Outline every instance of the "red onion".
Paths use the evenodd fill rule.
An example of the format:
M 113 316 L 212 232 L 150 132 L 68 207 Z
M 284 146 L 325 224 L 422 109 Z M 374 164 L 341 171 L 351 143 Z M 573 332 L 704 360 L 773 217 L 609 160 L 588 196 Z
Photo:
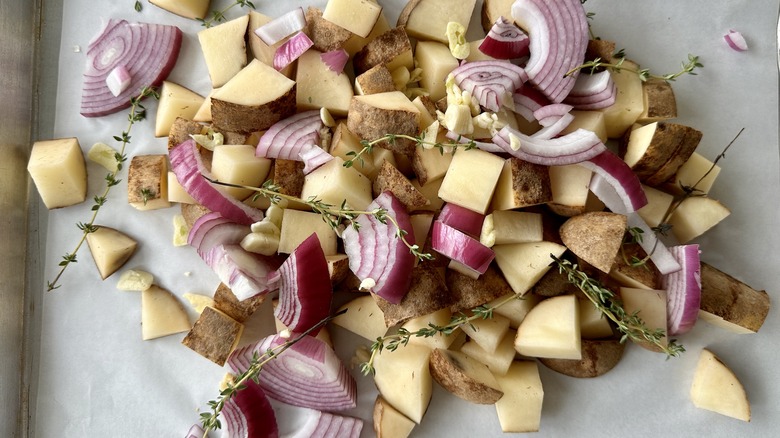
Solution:
M 172 169 L 177 179 L 190 196 L 210 210 L 218 212 L 224 217 L 240 224 L 250 225 L 263 219 L 262 211 L 248 206 L 233 198 L 221 192 L 211 185 L 204 177 L 211 178 L 210 173 L 205 169 L 197 149 L 197 144 L 194 140 L 190 139 L 168 151 Z
M 500 110 L 501 106 L 507 103 L 512 103 L 512 98 L 516 90 L 518 90 L 528 78 L 523 68 L 507 62 L 491 60 L 482 60 L 484 61 L 465 62 L 452 71 L 455 82 L 462 90 L 468 91 L 479 101 L 480 105 L 495 113 Z
M 239 244 L 225 244 L 216 246 L 201 255 L 203 259 L 217 275 L 222 283 L 228 286 L 239 301 L 245 300 L 254 296 L 269 293 L 268 278 L 278 265 L 275 258 L 264 256 L 246 251 Z
M 195 424 L 189 429 L 185 438 L 203 438 L 205 432 L 202 427 L 198 424 Z
M 305 165 L 303 171 L 304 174 L 308 174 L 322 165 L 334 159 L 333 156 L 318 146 L 310 144 L 304 147 L 302 151 L 299 154 L 300 160 L 302 160 Z
M 343 233 L 344 249 L 349 258 L 349 268 L 362 281 L 370 279 L 376 283 L 370 290 L 391 303 L 398 304 L 409 290 L 415 258 L 406 245 L 397 235 L 399 231 L 390 220 L 380 221 L 375 215 L 361 215 L 356 221 L 361 231 L 348 226 Z M 405 234 L 404 238 L 411 244 L 415 244 L 413 229 L 408 213 L 402 203 L 390 192 L 383 192 L 367 208 L 368 212 L 380 209 L 384 210 L 387 216 L 392 216 Z
M 480 45 L 479 50 L 485 54 L 494 58 L 504 60 L 521 58 L 529 55 L 529 46 L 530 42 L 527 34 L 519 28 L 502 16 L 500 16 L 492 26 L 486 37 Z
M 339 415 L 312 409 L 297 407 L 277 402 L 273 405 L 277 413 L 278 422 L 281 435 L 290 438 L 312 438 L 316 437 L 351 438 L 359 438 L 363 425 L 363 421 L 352 417 Z
M 627 213 L 627 227 L 632 228 L 638 228 L 642 230 L 642 240 L 638 243 L 650 257 L 656 267 L 663 276 L 680 270 L 681 266 L 674 257 L 669 250 L 658 238 L 656 234 L 639 215 L 637 212 Z
M 513 99 L 515 107 L 514 111 L 523 116 L 528 122 L 535 120 L 533 112 L 550 103 L 544 96 L 532 87 L 525 84 L 513 95 Z
M 601 72 L 590 74 L 582 74 L 578 76 L 574 87 L 564 101 L 577 109 L 584 110 L 592 110 L 606 108 L 614 104 L 617 94 L 617 88 L 609 71 L 606 70 Z
M 530 56 L 525 68 L 530 81 L 554 103 L 561 102 L 572 88 L 577 77 L 578 71 L 567 77 L 567 72 L 583 63 L 589 37 L 586 15 L 580 0 L 562 0 L 551 2 L 544 0 L 516 0 L 512 6 L 512 16 L 517 23 L 528 32 L 530 41 Z
M 606 206 L 615 213 L 622 214 L 627 214 L 635 211 L 646 205 L 648 201 L 641 184 L 637 176 L 625 162 L 609 150 L 604 150 L 603 152 L 578 164 L 591 170 L 611 186 L 619 197 L 621 202 L 619 203 L 612 202 L 608 199 L 602 199 Z M 595 194 L 600 194 L 594 191 Z
M 550 118 L 545 122 L 550 124 L 541 129 L 532 135 L 533 138 L 544 139 L 550 139 L 559 135 L 563 130 L 567 128 L 574 119 L 574 115 L 567 113 L 560 117 L 556 118 Z M 555 119 L 554 121 L 550 122 L 550 119 Z
M 349 55 L 347 51 L 343 49 L 336 49 L 338 50 L 329 51 L 321 54 L 320 56 L 323 63 L 327 65 L 330 70 L 339 74 L 343 72 L 345 66 L 349 59 Z
M 532 137 L 542 139 L 551 139 L 559 134 L 574 120 L 574 116 L 570 114 L 572 106 L 564 104 L 548 104 L 533 112 L 534 117 L 543 128 L 532 135 Z
M 189 231 L 187 243 L 195 248 L 201 255 L 206 253 L 214 247 L 223 244 L 238 244 L 251 231 L 249 227 L 245 225 L 238 224 L 222 217 L 218 212 L 212 212 L 198 218 Z
M 279 303 L 274 312 L 275 316 L 292 331 L 302 333 L 329 315 L 332 296 L 332 290 L 328 265 L 317 235 L 313 233 L 297 247 L 279 268 Z M 310 334 L 316 335 L 318 328 Z
M 681 266 L 681 270 L 666 275 L 662 281 L 663 288 L 667 291 L 667 299 L 668 331 L 670 335 L 678 335 L 686 333 L 692 329 L 697 320 L 701 299 L 700 253 L 698 245 L 690 245 L 672 246 L 669 250 Z
M 465 266 L 480 275 L 485 273 L 490 264 L 495 257 L 494 251 L 477 240 L 458 230 L 438 220 L 433 222 L 432 239 L 432 248 L 439 253 Z
M 128 70 L 123 66 L 118 66 L 111 71 L 106 78 L 106 85 L 113 96 L 117 97 L 130 86 L 132 79 Z
M 227 436 L 231 438 L 277 438 L 279 434 L 275 413 L 265 393 L 260 385 L 251 380 L 249 380 L 243 384 L 244 388 L 237 392 L 225 402 L 221 414 L 225 421 Z
M 473 211 L 452 203 L 446 203 L 442 208 L 437 219 L 447 225 L 472 236 L 478 236 L 480 235 L 485 215 Z
M 356 407 L 357 388 L 354 380 L 331 347 L 319 339 L 306 335 L 274 359 L 265 364 L 259 376 L 259 383 L 268 396 L 276 400 L 296 406 L 332 411 L 350 409 Z M 245 371 L 250 365 L 253 355 L 265 355 L 267 351 L 284 344 L 287 340 L 278 335 L 272 335 L 233 352 L 227 362 L 233 371 L 239 373 Z
M 295 34 L 295 35 L 278 47 L 274 55 L 273 65 L 276 70 L 280 71 L 296 60 L 310 48 L 314 45 L 310 38 L 302 31 Z
M 592 131 L 581 129 L 557 138 L 551 139 L 534 138 L 521 133 L 507 126 L 503 128 L 493 138 L 493 142 L 507 153 L 522 160 L 541 165 L 561 165 L 576 164 L 592 158 L 607 150 L 606 147 Z M 519 140 L 520 147 L 516 150 L 511 147 L 511 136 Z
M 172 70 L 178 57 L 182 39 L 182 32 L 176 26 L 142 23 L 129 23 L 124 20 L 110 19 L 98 35 L 90 41 L 87 51 L 87 66 L 84 76 L 80 113 L 86 117 L 98 117 L 116 112 L 129 107 L 131 98 L 137 96 L 142 88 L 148 86 L 159 86 Z M 126 68 L 131 79 L 128 86 L 117 96 L 113 95 L 106 82 L 108 77 L 118 67 Z
M 319 132 L 324 127 L 319 110 L 310 110 L 293 115 L 276 123 L 261 137 L 256 150 L 256 156 L 268 158 L 278 158 L 290 160 L 301 161 L 305 163 L 304 173 L 307 174 L 330 160 L 334 157 L 316 145 L 319 141 Z
M 724 39 L 730 48 L 734 50 L 742 52 L 748 50 L 748 45 L 744 37 L 740 32 L 734 30 L 730 30 L 725 36 L 724 34 Z
M 255 34 L 265 43 L 270 46 L 275 44 L 292 34 L 301 31 L 304 27 L 306 23 L 304 10 L 300 7 L 288 12 L 274 19 L 259 27 L 255 30 Z

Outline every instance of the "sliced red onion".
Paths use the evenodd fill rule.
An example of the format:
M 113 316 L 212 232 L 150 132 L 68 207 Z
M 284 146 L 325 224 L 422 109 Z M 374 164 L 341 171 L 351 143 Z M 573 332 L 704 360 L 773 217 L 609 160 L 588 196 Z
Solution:
M 500 16 L 493 25 L 488 34 L 478 48 L 483 53 L 494 58 L 504 60 L 521 58 L 529 55 L 529 46 L 530 42 L 527 34 L 504 17 Z
M 545 0 L 518 0 L 512 4 L 512 16 L 517 23 L 528 32 L 530 41 L 530 57 L 525 67 L 530 81 L 554 103 L 561 102 L 573 88 L 578 72 L 566 77 L 567 72 L 583 63 L 589 37 L 587 20 L 583 6 L 579 0 L 563 0 L 552 2 Z
M 203 259 L 217 275 L 221 282 L 228 286 L 239 301 L 242 301 L 257 295 L 261 295 L 270 292 L 268 284 L 268 278 L 278 265 L 275 258 L 264 256 L 246 251 L 239 244 L 225 244 L 216 246 L 201 255 Z
M 87 66 L 84 74 L 80 112 L 84 117 L 98 117 L 116 112 L 129 107 L 131 98 L 136 97 L 145 86 L 159 86 L 172 70 L 178 57 L 182 39 L 182 32 L 176 26 L 144 23 L 129 23 L 124 20 L 110 19 L 98 35 L 90 41 L 87 51 Z M 120 94 L 114 95 L 107 85 L 107 77 L 118 67 L 124 67 L 132 80 Z
M 664 243 L 659 240 L 656 234 L 637 212 L 627 213 L 627 227 L 632 228 L 638 228 L 642 230 L 642 239 L 640 245 L 650 257 L 656 267 L 663 276 L 680 270 L 681 266 L 674 257 Z
M 304 53 L 311 48 L 314 44 L 308 36 L 304 32 L 300 31 L 288 40 L 278 47 L 274 55 L 273 65 L 276 70 L 280 71 L 299 58 Z
M 279 434 L 275 413 L 265 393 L 260 385 L 251 380 L 244 383 L 244 388 L 237 392 L 225 402 L 221 414 L 225 421 L 227 436 L 231 438 L 277 438 Z
M 316 437 L 351 438 L 359 438 L 363 425 L 363 421 L 353 417 L 339 415 L 312 409 L 297 407 L 277 402 L 273 404 L 277 413 L 280 435 L 289 438 L 312 438 Z
M 343 49 L 338 49 L 336 50 L 330 51 L 323 53 L 320 55 L 322 62 L 326 64 L 330 70 L 334 72 L 339 74 L 343 72 L 345 66 L 349 59 L 349 55 L 347 51 Z
M 738 31 L 730 30 L 725 36 L 724 34 L 724 39 L 730 48 L 736 51 L 740 51 L 740 52 L 748 50 L 748 45 L 743 35 Z
M 669 274 L 662 278 L 662 286 L 667 292 L 667 303 L 668 329 L 669 335 L 678 335 L 683 334 L 691 330 L 697 321 L 701 300 L 701 275 L 700 252 L 698 244 L 674 246 L 668 249 L 681 266 L 681 270 Z
M 415 259 L 402 239 L 397 237 L 398 229 L 390 220 L 380 221 L 375 215 L 361 215 L 356 221 L 359 226 L 359 233 L 354 227 L 348 226 L 343 233 L 344 249 L 349 258 L 349 268 L 362 282 L 369 279 L 376 283 L 370 290 L 391 303 L 398 304 L 409 290 Z M 408 213 L 402 203 L 390 191 L 380 194 L 367 208 L 368 212 L 383 208 L 387 216 L 393 217 L 402 231 L 407 242 L 415 245 L 413 229 Z
M 238 223 L 248 225 L 262 220 L 264 216 L 261 210 L 250 207 L 234 198 L 219 191 L 204 178 L 211 178 L 210 172 L 205 169 L 197 148 L 197 144 L 194 140 L 190 139 L 168 151 L 172 169 L 177 179 L 190 196 L 210 210 L 218 212 L 225 218 Z
M 185 438 L 203 438 L 205 433 L 203 429 L 199 424 L 195 424 L 189 429 Z
M 545 123 L 549 123 L 530 137 L 541 139 L 551 139 L 559 135 L 574 119 L 574 115 L 568 113 L 558 117 L 551 117 L 546 119 Z
M 605 70 L 604 71 L 591 74 L 582 74 L 578 76 L 574 87 L 564 101 L 577 109 L 584 110 L 592 110 L 605 108 L 614 104 L 617 94 L 617 87 L 609 71 Z
M 321 148 L 310 143 L 309 145 L 305 146 L 299 154 L 299 159 L 304 162 L 303 174 L 307 174 L 335 158 L 333 156 Z
M 270 46 L 297 32 L 301 31 L 305 26 L 306 22 L 303 8 L 299 7 L 288 12 L 278 17 L 259 27 L 255 30 L 255 34 L 265 43 Z
M 515 107 L 514 111 L 522 116 L 529 122 L 534 120 L 533 112 L 550 103 L 544 96 L 532 87 L 525 83 L 513 96 L 513 99 Z
M 535 119 L 539 122 L 541 126 L 548 126 L 555 122 L 568 113 L 573 109 L 571 105 L 557 103 L 559 104 L 551 104 L 543 106 L 533 112 L 533 114 Z
M 625 162 L 609 150 L 605 150 L 600 154 L 578 164 L 592 171 L 612 187 L 619 197 L 621 202 L 617 203 L 609 199 L 602 199 L 606 206 L 615 213 L 626 214 L 636 211 L 646 205 L 648 201 L 641 183 L 636 175 Z M 600 192 L 599 188 L 591 188 L 598 197 Z
M 472 236 L 479 236 L 481 232 L 483 222 L 484 222 L 485 215 L 473 211 L 453 203 L 446 203 L 442 208 L 437 219 L 447 225 Z
M 495 252 L 490 248 L 482 244 L 476 239 L 438 220 L 433 222 L 432 237 L 432 248 L 439 253 L 459 263 L 472 270 L 477 274 L 484 274 L 495 257 Z
M 219 245 L 228 244 L 238 244 L 252 230 L 246 225 L 238 224 L 222 217 L 218 212 L 212 212 L 200 217 L 195 223 L 190 230 L 187 243 L 195 248 L 201 255 L 206 253 L 214 247 Z
M 274 312 L 275 316 L 292 331 L 302 333 L 327 317 L 330 311 L 333 290 L 331 285 L 328 264 L 316 233 L 312 233 L 309 237 L 302 242 L 283 263 L 279 269 L 279 303 Z M 315 336 L 320 328 L 310 332 Z
M 106 85 L 113 96 L 117 97 L 130 86 L 132 79 L 128 70 L 123 66 L 118 66 L 111 71 L 106 78 Z
M 546 165 L 565 165 L 579 163 L 597 156 L 608 149 L 592 131 L 580 129 L 566 135 L 552 139 L 534 138 L 507 126 L 497 133 L 493 138 L 493 142 L 507 153 L 515 157 L 535 164 Z M 515 150 L 512 146 L 512 136 L 519 145 L 519 149 Z
M 482 60 L 484 61 L 465 62 L 452 71 L 455 82 L 462 90 L 470 92 L 482 106 L 493 112 L 499 111 L 503 105 L 508 104 L 513 105 L 513 95 L 523 84 L 528 78 L 523 68 L 507 62 L 491 60 Z
M 276 400 L 296 406 L 320 410 L 337 411 L 356 407 L 357 387 L 354 379 L 330 346 L 316 338 L 306 335 L 274 359 L 265 364 L 263 370 L 259 375 L 259 383 L 268 396 Z M 247 346 L 233 352 L 227 362 L 233 371 L 239 373 L 246 370 L 255 354 L 262 356 L 268 351 L 284 344 L 287 340 L 278 335 L 271 335 L 258 342 Z
M 319 140 L 319 133 L 324 125 L 319 110 L 311 110 L 292 115 L 275 123 L 261 137 L 256 150 L 256 157 L 277 158 L 300 161 L 299 155 L 305 146 L 318 144 Z

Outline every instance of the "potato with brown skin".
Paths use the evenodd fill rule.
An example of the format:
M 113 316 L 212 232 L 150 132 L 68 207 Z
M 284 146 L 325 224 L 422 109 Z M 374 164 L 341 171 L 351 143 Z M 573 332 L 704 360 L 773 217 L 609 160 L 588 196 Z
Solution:
M 423 196 L 397 168 L 388 162 L 384 161 L 373 183 L 373 193 L 375 197 L 386 191 L 390 191 L 408 210 L 412 210 L 420 208 L 430 204 L 429 200 Z
M 295 114 L 295 86 L 277 100 L 265 104 L 255 105 L 245 105 L 237 104 L 212 97 L 212 115 L 213 125 L 220 130 L 232 131 L 242 133 L 250 133 L 267 129 L 278 121 Z
M 306 20 L 306 24 L 303 30 L 306 35 L 311 39 L 314 44 L 314 48 L 322 52 L 327 52 L 340 49 L 352 37 L 353 33 L 345 29 L 324 19 L 322 10 L 310 6 L 307 10 L 305 16 Z
M 690 157 L 702 136 L 701 132 L 690 127 L 674 123 L 664 122 L 658 122 L 632 130 L 627 141 L 621 142 L 619 154 L 643 182 L 653 185 L 661 184 L 674 174 L 679 167 Z M 654 183 L 649 182 L 652 177 Z
M 593 39 L 588 41 L 588 44 L 586 49 L 585 60 L 594 60 L 598 58 L 602 60 L 610 60 L 612 59 L 616 49 L 616 44 L 611 41 L 599 39 Z
M 138 155 L 132 158 L 128 171 L 127 184 L 127 195 L 128 203 L 137 209 L 143 211 L 170 207 L 167 197 L 167 179 L 168 167 L 166 155 L 159 154 L 151 155 Z
M 419 131 L 419 121 L 420 115 L 419 111 L 404 94 L 398 91 L 353 97 L 349 109 L 347 121 L 347 126 L 350 131 L 363 140 L 373 141 L 389 134 L 416 136 Z M 416 146 L 414 141 L 397 137 L 392 144 L 384 140 L 376 145 L 407 156 L 411 156 Z
M 618 364 L 622 357 L 625 346 L 625 344 L 616 339 L 596 340 L 582 339 L 582 360 L 576 360 L 539 358 L 539 361 L 548 368 L 559 373 L 572 377 L 583 378 L 591 378 L 600 376 L 610 371 Z
M 644 104 L 645 109 L 640 115 L 636 122 L 643 124 L 669 119 L 677 118 L 677 107 L 674 93 L 671 84 L 665 81 L 657 79 L 650 79 L 642 84 L 643 88 Z
M 212 211 L 200 204 L 195 204 L 181 203 L 180 206 L 182 216 L 183 216 L 188 227 L 191 228 L 198 219 L 203 216 L 211 212 Z
M 358 95 L 373 94 L 394 91 L 396 90 L 394 82 L 391 73 L 384 64 L 380 64 L 373 67 L 356 77 L 355 87 Z
M 637 244 L 625 244 L 615 257 L 615 262 L 609 274 L 612 278 L 623 286 L 629 287 L 640 288 L 657 289 L 661 288 L 661 275 L 653 262 L 647 256 L 646 252 Z M 639 264 L 634 264 L 630 263 L 635 259 L 643 262 Z
M 353 59 L 356 74 L 361 74 L 373 67 L 380 64 L 386 64 L 389 70 L 393 70 L 401 66 L 409 68 L 413 67 L 412 48 L 410 41 L 403 27 L 397 27 L 384 33 L 367 44 L 360 52 L 356 53 Z
M 283 194 L 297 197 L 301 194 L 305 178 L 303 171 L 304 163 L 299 161 L 280 159 L 274 160 L 273 177 L 274 184 L 279 187 L 279 192 Z
M 504 395 L 487 366 L 460 352 L 445 350 L 437 348 L 432 351 L 430 359 L 430 369 L 431 375 L 443 388 L 462 399 L 477 404 L 494 404 Z
M 527 162 L 513 157 L 508 159 L 505 163 L 497 184 L 492 203 L 492 208 L 500 210 L 507 210 L 552 202 L 552 193 L 550 183 L 549 167 Z
M 174 121 L 169 131 L 167 147 L 169 151 L 185 141 L 190 139 L 190 135 L 203 134 L 204 125 L 198 122 L 192 121 L 178 116 Z
M 478 279 L 474 279 L 466 275 L 450 269 L 446 270 L 446 282 L 454 301 L 451 307 L 452 312 L 456 313 L 469 310 L 506 295 L 514 292 L 504 278 L 498 269 L 495 264 L 491 264 L 486 271 Z
M 561 238 L 565 246 L 579 257 L 603 272 L 608 273 L 613 265 L 617 254 L 622 244 L 626 230 L 627 222 L 626 216 L 607 212 L 591 212 L 575 216 L 566 221 L 560 229 Z
M 702 290 L 699 317 L 706 321 L 738 333 L 755 333 L 761 328 L 770 310 L 770 301 L 769 296 L 764 290 L 757 290 L 706 263 L 701 263 L 701 276 Z
M 266 295 L 257 295 L 243 301 L 239 301 L 227 285 L 220 283 L 214 294 L 214 307 L 240 323 L 244 322 L 259 308 L 266 299 Z
M 416 317 L 430 314 L 438 310 L 448 307 L 452 304 L 452 297 L 448 290 L 444 280 L 435 267 L 427 263 L 422 263 L 413 269 L 410 289 L 406 295 L 399 304 L 393 304 L 376 295 L 373 295 L 379 307 L 384 314 L 385 324 L 389 327 Z
M 403 415 L 384 399 L 381 395 L 377 395 L 373 411 L 373 427 L 377 438 L 407 438 L 416 424 Z
M 182 341 L 182 344 L 218 365 L 223 366 L 236 346 L 243 331 L 243 325 L 222 312 L 211 307 L 206 307 L 190 331 Z

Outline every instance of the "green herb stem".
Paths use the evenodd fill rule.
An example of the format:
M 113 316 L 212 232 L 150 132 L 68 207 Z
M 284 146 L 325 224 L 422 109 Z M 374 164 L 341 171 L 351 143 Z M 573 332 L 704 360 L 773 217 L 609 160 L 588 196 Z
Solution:
M 91 209 L 92 213 L 87 223 L 80 222 L 76 225 L 82 234 L 73 251 L 64 255 L 59 265 L 60 269 L 54 279 L 47 283 L 47 291 L 51 291 L 60 287 L 59 282 L 70 263 L 77 263 L 77 253 L 85 242 L 88 235 L 96 231 L 98 227 L 94 224 L 101 208 L 107 201 L 111 188 L 119 184 L 121 180 L 117 179 L 118 175 L 127 159 L 124 152 L 131 139 L 130 133 L 133 125 L 145 119 L 147 113 L 141 102 L 143 98 L 151 96 L 155 98 L 159 98 L 157 91 L 151 87 L 144 87 L 137 96 L 130 100 L 131 105 L 128 117 L 128 127 L 118 136 L 114 136 L 114 140 L 120 142 L 121 146 L 115 157 L 117 164 L 117 169 L 105 175 L 106 186 L 102 193 L 93 198 L 94 203 Z
M 465 143 L 452 142 L 448 143 L 432 142 L 425 140 L 423 135 L 418 137 L 404 134 L 388 134 L 373 140 L 361 140 L 362 149 L 357 152 L 351 151 L 346 154 L 350 159 L 345 161 L 343 165 L 348 168 L 353 166 L 357 162 L 363 163 L 363 156 L 372 152 L 375 146 L 382 142 L 386 142 L 393 144 L 399 139 L 403 139 L 415 142 L 416 146 L 427 146 L 438 149 L 443 154 L 449 150 L 454 150 L 460 148 L 467 150 L 477 148 L 476 143 L 473 139 Z
M 238 0 L 221 10 L 212 10 L 210 18 L 206 19 L 197 19 L 204 27 L 209 28 L 218 23 L 223 22 L 226 18 L 225 14 L 235 6 L 246 7 L 250 7 L 251 9 L 255 9 L 255 5 L 251 1 L 247 0 Z
M 564 76 L 569 76 L 580 70 L 588 70 L 591 75 L 601 68 L 607 68 L 618 72 L 625 71 L 637 74 L 642 81 L 644 82 L 650 79 L 657 79 L 669 82 L 674 81 L 679 77 L 686 74 L 693 75 L 697 75 L 695 69 L 704 67 L 699 61 L 699 57 L 691 54 L 688 55 L 688 62 L 682 62 L 681 70 L 675 73 L 672 73 L 660 75 L 652 73 L 649 69 L 638 69 L 624 66 L 625 56 L 622 50 L 616 55 L 617 62 L 607 62 L 599 58 L 584 63 L 568 71 Z

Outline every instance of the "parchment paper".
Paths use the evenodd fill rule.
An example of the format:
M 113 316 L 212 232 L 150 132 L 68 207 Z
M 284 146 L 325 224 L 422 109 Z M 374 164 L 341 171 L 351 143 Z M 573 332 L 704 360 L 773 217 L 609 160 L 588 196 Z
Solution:
M 710 194 L 733 210 L 731 216 L 696 242 L 701 243 L 703 260 L 777 298 L 778 286 L 777 224 L 780 180 L 778 153 L 778 75 L 775 27 L 779 1 L 647 0 L 643 1 L 589 0 L 585 7 L 596 14 L 592 21 L 593 33 L 626 49 L 628 57 L 660 73 L 676 71 L 689 53 L 699 55 L 705 67 L 698 76 L 684 76 L 674 84 L 680 121 L 704 132 L 699 152 L 712 160 L 743 126 L 745 131 L 720 166 L 724 169 Z M 45 294 L 35 432 L 36 437 L 182 437 L 218 392 L 217 387 L 225 371 L 180 344 L 183 334 L 150 341 L 141 341 L 140 294 L 115 290 L 117 274 L 102 282 L 86 248 L 81 249 L 78 263 L 68 268 L 59 290 Z M 778 371 L 778 312 L 774 309 L 757 335 L 735 335 L 702 322 L 680 339 L 689 352 L 672 361 L 630 344 L 619 367 L 602 377 L 586 381 L 569 378 L 540 367 L 545 396 L 540 437 L 669 436 L 775 436 L 780 427 L 780 375 Z M 143 12 L 135 13 L 132 1 L 65 0 L 58 94 L 55 136 L 77 136 L 85 152 L 95 141 L 109 142 L 126 127 L 126 111 L 92 121 L 77 114 L 86 45 L 102 26 L 101 21 L 111 17 L 178 25 L 185 33 L 180 60 L 169 79 L 205 95 L 211 89 L 196 37 L 199 25 L 143 2 Z M 147 270 L 155 275 L 157 283 L 180 296 L 188 291 L 211 295 L 219 282 L 190 247 L 174 248 L 171 243 L 172 217 L 179 208 L 140 213 L 126 204 L 126 184 L 114 189 L 97 223 L 118 228 L 139 240 L 139 250 L 126 267 Z M 752 405 L 753 421 L 748 424 L 695 408 L 688 397 L 694 367 L 702 347 L 713 349 L 734 371 L 745 386 Z M 502 436 L 494 406 L 471 405 L 436 387 L 428 412 L 413 437 Z M 54 277 L 61 255 L 71 251 L 79 236 L 75 223 L 88 220 L 90 201 L 82 205 L 50 212 L 46 257 L 46 281 Z M 148 101 L 150 120 L 134 127 L 128 155 L 165 152 L 165 140 L 151 136 L 156 103 Z M 365 419 L 363 437 L 373 436 L 370 418 L 375 392 L 372 380 L 353 371 L 359 385 L 359 408 L 347 413 Z M 274 17 L 298 3 L 324 7 L 325 1 L 288 2 L 256 0 L 258 11 Z M 357 337 L 334 327 L 332 332 L 341 356 L 347 360 L 360 342 Z M 740 54 L 728 48 L 721 37 L 730 28 L 742 31 L 751 49 Z M 89 197 L 103 189 L 104 170 L 89 162 Z M 380 0 L 391 23 L 395 22 L 403 2 Z M 265 307 L 247 332 L 256 334 L 270 328 L 259 321 L 270 312 Z M 480 1 L 476 4 L 471 35 L 478 29 Z M 211 9 L 229 4 L 227 0 L 214 0 Z M 230 19 L 244 12 L 235 8 L 227 13 Z

